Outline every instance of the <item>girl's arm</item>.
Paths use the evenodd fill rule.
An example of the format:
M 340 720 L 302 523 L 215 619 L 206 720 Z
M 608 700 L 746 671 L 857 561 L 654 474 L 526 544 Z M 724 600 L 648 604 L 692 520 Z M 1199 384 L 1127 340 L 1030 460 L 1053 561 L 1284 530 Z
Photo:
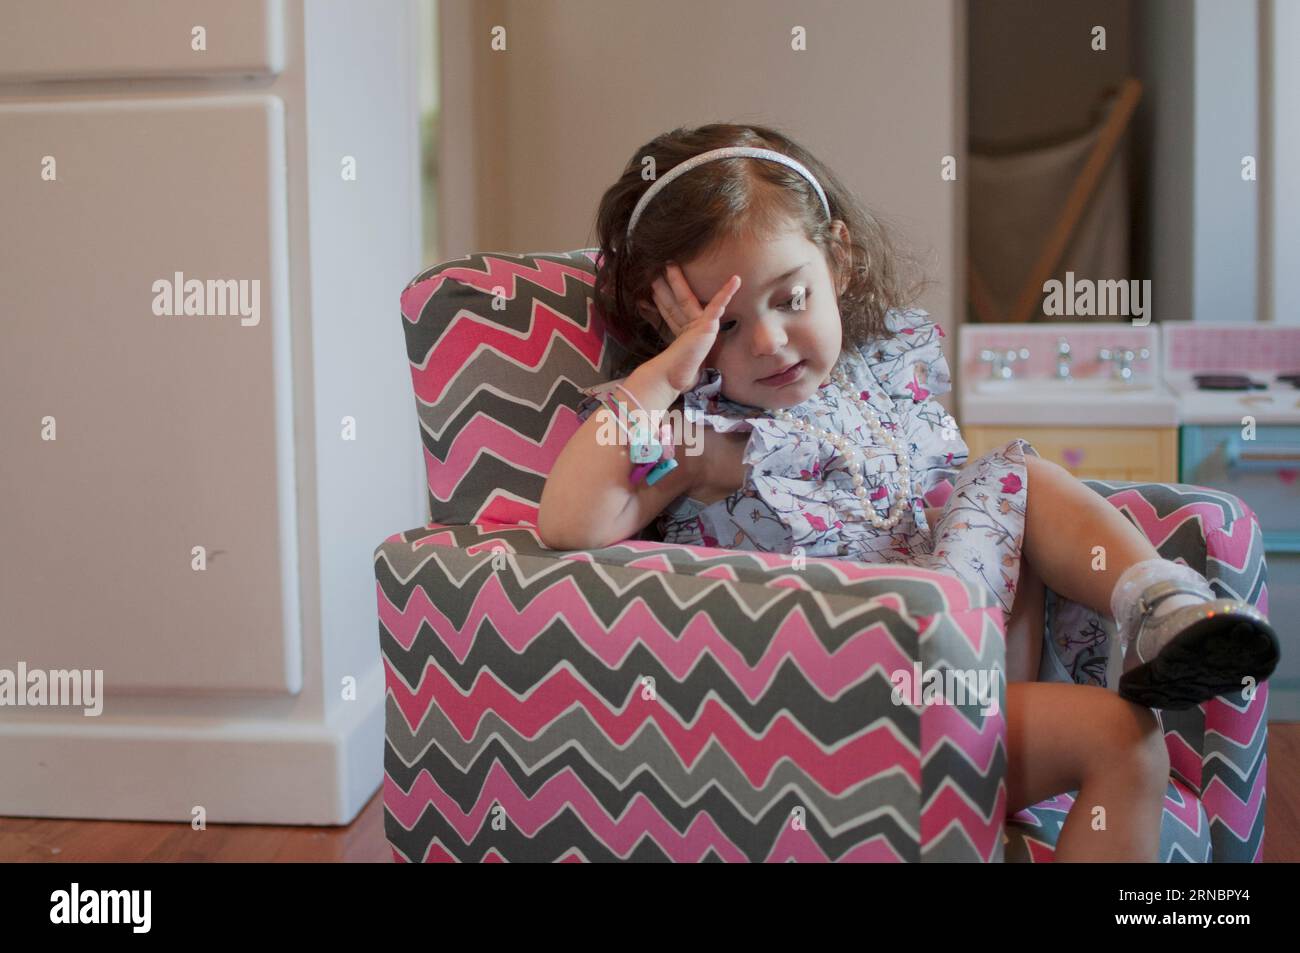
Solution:
M 643 480 L 633 485 L 629 479 L 632 468 L 627 443 L 601 444 L 596 437 L 604 426 L 619 434 L 616 423 L 604 423 L 612 414 L 606 406 L 594 411 L 561 451 L 545 484 L 539 506 L 537 533 L 547 547 L 560 550 L 601 548 L 634 536 L 678 496 L 691 493 L 702 470 L 703 455 L 686 456 L 679 420 L 673 420 L 676 466 L 651 486 Z M 623 383 L 648 411 L 667 410 L 681 393 L 670 384 L 661 364 L 654 358 L 635 370 Z
M 631 462 L 627 445 L 616 441 L 603 445 L 596 438 L 610 410 L 599 407 L 562 450 L 546 482 L 539 505 L 538 533 L 545 545 L 557 549 L 585 549 L 606 547 L 635 535 L 679 495 L 691 492 L 707 478 L 706 453 L 687 456 L 680 431 L 674 431 L 677 466 L 652 485 L 630 483 Z M 638 368 L 623 382 L 648 413 L 665 410 L 698 378 L 700 368 L 716 342 L 721 316 L 742 282 L 738 275 L 733 275 L 702 308 L 677 264 L 669 264 L 665 278 L 653 282 L 656 305 L 665 324 L 675 335 L 668 348 Z

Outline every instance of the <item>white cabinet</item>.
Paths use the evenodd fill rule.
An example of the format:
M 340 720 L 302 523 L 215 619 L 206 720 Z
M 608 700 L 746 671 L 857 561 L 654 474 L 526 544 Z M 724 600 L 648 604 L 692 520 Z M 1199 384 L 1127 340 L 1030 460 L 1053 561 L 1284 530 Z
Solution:
M 302 683 L 296 537 L 283 102 L 271 95 L 56 101 L 0 106 L 0 165 L 21 181 L 5 185 L 8 227 L 0 237 L 0 252 L 11 280 L 0 364 L 13 431 L 0 514 L 12 562 L 0 579 L 0 598 L 11 631 L 4 642 L 31 667 L 101 669 L 114 689 L 298 692 Z M 215 313 L 185 314 L 185 300 L 168 302 L 178 274 L 190 288 L 190 309 Z
M 415 15 L 410 1 L 290 0 L 166 2 L 46 0 L 6 4 L 0 35 L 0 601 L 0 669 L 103 671 L 103 713 L 88 717 L 76 706 L 0 706 L 0 815 L 189 821 L 200 806 L 210 823 L 349 823 L 382 782 L 384 688 L 373 572 L 373 549 L 387 534 L 425 521 L 424 470 L 399 306 L 400 291 L 420 264 Z M 182 297 L 170 314 L 158 296 L 180 273 Z M 206 26 L 206 52 L 190 50 L 193 24 Z M 196 572 L 194 547 L 203 547 L 207 568 Z M 57 439 L 42 439 L 47 417 Z
M 0 82 L 126 77 L 266 75 L 279 73 L 284 67 L 284 18 L 281 0 L 110 0 L 43 0 L 6 4 L 0 39 Z

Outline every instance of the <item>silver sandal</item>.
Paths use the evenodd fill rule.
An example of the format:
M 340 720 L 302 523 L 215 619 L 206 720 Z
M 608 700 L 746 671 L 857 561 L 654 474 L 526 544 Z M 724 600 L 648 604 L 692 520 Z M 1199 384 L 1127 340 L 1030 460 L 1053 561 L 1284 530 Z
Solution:
M 1206 588 L 1165 580 L 1146 587 L 1137 601 L 1135 625 L 1120 626 L 1137 635 L 1124 643 L 1126 652 L 1135 652 L 1137 664 L 1123 673 L 1118 686 L 1119 696 L 1146 707 L 1176 710 L 1189 708 L 1215 697 L 1244 689 L 1267 679 L 1276 668 L 1280 655 L 1279 638 L 1265 615 L 1252 605 L 1232 598 L 1211 598 L 1202 603 L 1180 607 L 1152 620 L 1153 609 L 1167 597 L 1183 592 L 1205 598 Z

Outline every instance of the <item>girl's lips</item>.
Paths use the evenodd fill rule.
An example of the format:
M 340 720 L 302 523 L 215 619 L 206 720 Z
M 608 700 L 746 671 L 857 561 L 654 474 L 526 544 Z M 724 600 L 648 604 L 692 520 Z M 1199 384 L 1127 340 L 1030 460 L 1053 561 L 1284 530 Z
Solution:
M 806 359 L 797 363 L 785 371 L 777 375 L 759 379 L 758 383 L 769 386 L 783 386 L 795 380 L 801 374 L 806 361 Z

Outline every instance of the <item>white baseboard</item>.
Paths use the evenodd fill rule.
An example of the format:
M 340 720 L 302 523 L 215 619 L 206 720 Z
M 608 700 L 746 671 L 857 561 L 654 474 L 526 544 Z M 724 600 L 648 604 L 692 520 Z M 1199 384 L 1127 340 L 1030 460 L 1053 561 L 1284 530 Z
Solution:
M 221 724 L 206 716 L 189 725 L 183 711 L 167 721 L 124 723 L 85 717 L 55 721 L 0 720 L 0 816 L 157 821 L 191 823 L 196 805 L 205 808 L 207 824 L 346 825 L 352 822 L 382 783 L 383 771 L 385 689 L 381 664 L 358 685 L 357 700 L 344 705 L 339 716 L 328 723 L 234 719 Z

